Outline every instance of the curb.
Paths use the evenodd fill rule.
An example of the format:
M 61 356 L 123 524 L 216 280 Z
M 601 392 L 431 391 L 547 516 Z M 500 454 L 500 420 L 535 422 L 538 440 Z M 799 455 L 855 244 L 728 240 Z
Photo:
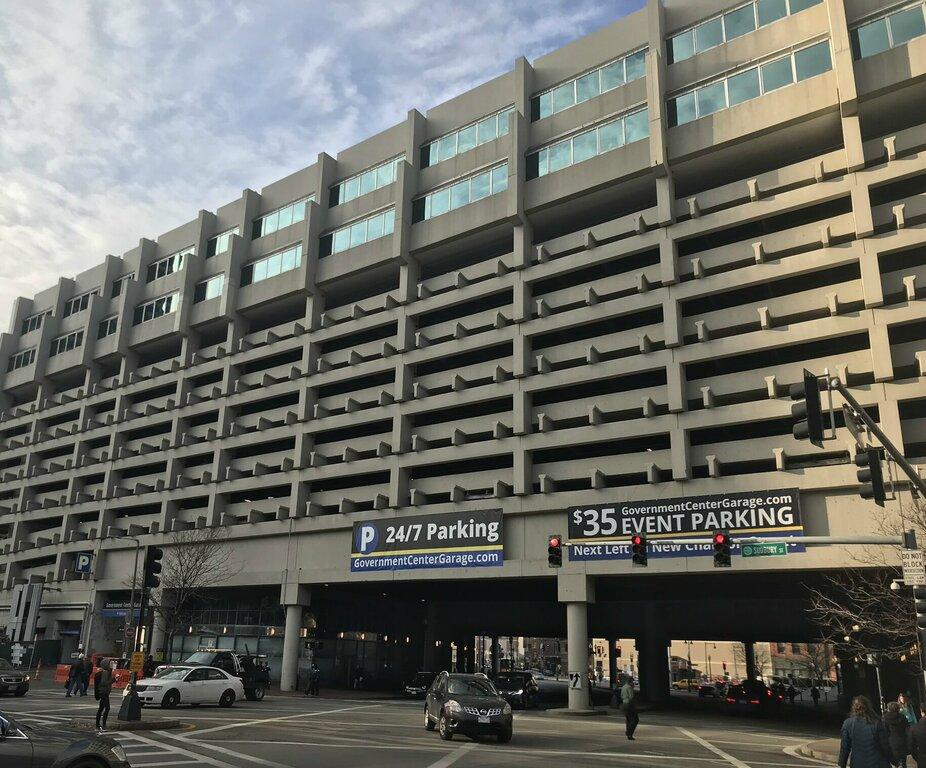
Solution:
M 796 751 L 799 755 L 832 764 L 836 763 L 838 759 L 838 745 L 835 751 L 831 750 L 831 745 L 826 741 L 816 741 L 814 742 L 809 742 L 799 746 Z
M 170 730 L 184 728 L 192 728 L 192 726 L 186 726 L 178 720 L 154 719 L 155 720 L 129 721 L 117 721 L 115 726 L 111 724 L 107 727 L 106 732 L 126 732 L 143 731 Z M 94 725 L 87 721 L 80 721 L 72 720 L 70 723 L 71 727 L 81 730 L 95 731 Z
M 545 715 L 556 717 L 575 717 L 580 718 L 594 716 L 605 716 L 609 714 L 607 709 L 593 709 L 571 710 L 564 708 L 554 708 L 545 710 Z

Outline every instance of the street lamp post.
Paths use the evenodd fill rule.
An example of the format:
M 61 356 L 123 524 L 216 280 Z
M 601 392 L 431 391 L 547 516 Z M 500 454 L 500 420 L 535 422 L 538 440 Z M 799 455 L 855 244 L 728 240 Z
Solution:
M 137 537 L 129 535 L 108 536 L 107 538 L 116 539 L 132 539 L 135 543 L 135 550 L 131 594 L 126 630 L 128 630 L 130 624 L 133 630 L 132 635 L 132 652 L 136 651 L 138 636 L 138 626 L 135 620 L 135 600 L 137 585 L 137 569 L 139 552 L 141 545 L 140 541 Z M 125 640 L 130 634 L 126 631 L 123 638 L 123 658 L 127 657 Z

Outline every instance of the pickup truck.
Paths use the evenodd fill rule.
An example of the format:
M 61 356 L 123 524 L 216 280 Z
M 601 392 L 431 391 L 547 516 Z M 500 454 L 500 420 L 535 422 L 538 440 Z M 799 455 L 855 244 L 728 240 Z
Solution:
M 228 650 L 209 648 L 202 648 L 177 664 L 200 666 L 209 666 L 216 667 L 242 679 L 246 698 L 251 701 L 260 701 L 264 698 L 266 691 L 270 684 L 269 669 L 260 656 L 252 655 L 248 653 L 242 654 Z M 167 668 L 171 665 L 161 665 L 157 668 L 155 676 L 163 669 Z

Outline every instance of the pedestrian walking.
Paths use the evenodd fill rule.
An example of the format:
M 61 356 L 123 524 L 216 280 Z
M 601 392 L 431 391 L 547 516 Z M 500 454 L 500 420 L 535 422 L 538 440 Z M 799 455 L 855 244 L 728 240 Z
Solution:
M 590 708 L 594 708 L 593 690 L 595 683 L 595 676 L 593 671 L 590 668 L 587 673 L 588 693 L 588 704 Z
M 797 695 L 797 691 L 793 684 L 789 684 L 787 691 L 787 694 L 790 704 L 795 704 L 795 699 Z
M 631 676 L 625 676 L 623 685 L 621 689 L 621 706 L 625 716 L 626 726 L 626 735 L 628 740 L 635 740 L 634 733 L 639 723 L 639 716 L 635 701 L 635 694 L 633 684 L 633 680 Z
M 71 697 L 72 694 L 79 693 L 81 679 L 83 671 L 83 654 L 79 654 L 77 658 L 73 660 L 69 668 L 68 681 L 66 693 L 66 697 Z
M 839 768 L 890 768 L 892 756 L 888 733 L 883 723 L 877 716 L 869 699 L 864 696 L 856 696 L 853 700 L 849 715 L 842 725 L 840 752 L 838 762 Z
M 777 691 L 779 696 L 781 700 L 784 700 L 787 692 L 783 681 L 779 681 L 777 687 Z
M 819 706 L 820 692 L 819 688 L 815 684 L 811 688 L 810 693 L 814 706 Z
M 94 695 L 99 704 L 96 716 L 96 727 L 99 732 L 104 732 L 110 708 L 110 699 L 114 678 L 113 670 L 116 664 L 114 660 L 108 660 L 103 662 L 94 677 Z
M 83 660 L 83 664 L 81 672 L 81 679 L 80 696 L 86 696 L 93 670 L 93 663 L 92 656 L 86 655 Z
M 902 692 L 898 696 L 897 702 L 900 708 L 901 713 L 903 714 L 909 724 L 913 725 L 917 723 L 918 719 L 916 715 L 916 710 L 913 705 L 911 694 Z
M 909 727 L 907 732 L 908 740 L 908 752 L 915 760 L 918 768 L 926 768 L 926 707 L 921 708 L 921 717 L 917 723 Z
M 320 671 L 317 665 L 313 663 L 310 668 L 309 673 L 309 680 L 306 692 L 306 696 L 319 696 Z
M 144 678 L 148 678 L 153 677 L 156 670 L 156 663 L 151 654 L 148 654 L 143 664 L 143 668 L 142 673 Z
M 899 702 L 890 702 L 887 706 L 887 710 L 882 720 L 888 732 L 892 765 L 901 768 L 907 768 L 906 758 L 908 754 L 908 730 L 910 725 L 901 710 Z

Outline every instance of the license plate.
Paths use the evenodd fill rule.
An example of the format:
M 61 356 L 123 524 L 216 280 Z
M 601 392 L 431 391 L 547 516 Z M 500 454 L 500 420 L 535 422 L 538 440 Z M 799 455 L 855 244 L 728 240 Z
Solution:
M 478 722 L 481 723 L 489 723 L 491 719 L 487 716 L 478 716 Z

